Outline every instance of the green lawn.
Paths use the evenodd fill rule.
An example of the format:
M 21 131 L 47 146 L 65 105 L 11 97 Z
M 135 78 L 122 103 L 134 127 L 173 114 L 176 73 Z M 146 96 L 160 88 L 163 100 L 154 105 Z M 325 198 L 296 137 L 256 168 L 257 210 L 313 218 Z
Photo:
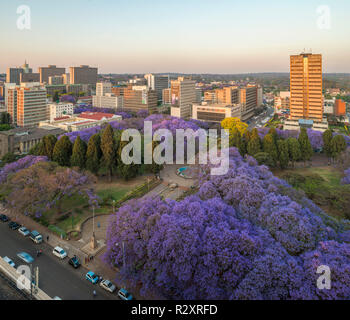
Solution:
M 327 213 L 332 216 L 339 219 L 350 218 L 350 185 L 341 185 L 342 173 L 334 168 L 330 167 L 322 167 L 320 168 L 303 168 L 291 170 L 286 170 L 278 173 L 277 175 L 281 178 L 285 180 L 297 189 L 304 191 L 308 197 L 312 200 Z

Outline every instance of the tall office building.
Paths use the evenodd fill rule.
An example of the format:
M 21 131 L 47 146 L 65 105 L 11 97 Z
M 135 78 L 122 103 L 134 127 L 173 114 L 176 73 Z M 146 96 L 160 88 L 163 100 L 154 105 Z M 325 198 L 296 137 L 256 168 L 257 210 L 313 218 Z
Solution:
M 26 61 L 25 64 L 20 67 L 16 68 L 9 68 L 7 69 L 6 80 L 7 83 L 14 83 L 18 85 L 20 84 L 21 80 L 21 74 L 31 74 L 32 72 L 32 70 L 27 63 Z
M 96 84 L 96 96 L 103 96 L 108 93 L 112 93 L 112 84 L 109 82 L 101 82 Z
M 143 110 L 147 110 L 149 113 L 153 113 L 157 110 L 158 100 L 156 91 L 148 88 L 148 86 L 130 86 L 124 90 L 124 102 L 123 111 L 136 112 Z
M 14 124 L 20 127 L 32 127 L 38 125 L 40 121 L 45 121 L 47 117 L 47 103 L 46 105 L 47 92 L 45 88 L 38 83 L 23 83 L 19 86 L 10 83 L 7 87 L 7 96 L 6 100 L 7 110 L 11 117 Z
M 65 68 L 59 68 L 55 66 L 57 65 L 50 65 L 47 67 L 39 67 L 40 81 L 40 83 L 49 83 L 49 77 L 59 76 L 63 76 L 61 75 L 65 74 Z
M 321 122 L 323 118 L 323 105 L 322 82 L 322 54 L 313 54 L 303 53 L 299 55 L 292 55 L 290 58 L 290 89 L 291 93 L 290 108 L 291 120 L 298 120 L 302 119 L 307 120 L 312 120 Z
M 244 122 L 245 121 L 249 119 L 254 116 L 255 111 L 258 106 L 258 87 L 254 85 L 255 86 L 249 86 L 249 85 L 246 87 L 240 88 L 240 97 L 239 104 L 240 102 L 242 108 L 241 113 L 242 113 L 241 118 Z
M 196 102 L 196 92 L 195 81 L 184 77 L 179 77 L 178 80 L 171 81 L 171 105 L 172 103 L 171 111 L 171 115 L 176 117 L 189 119 L 192 115 L 192 104 Z
M 70 67 L 70 84 L 85 84 L 96 85 L 98 76 L 98 70 L 97 68 L 93 68 L 85 65 L 81 65 L 80 67 Z
M 151 89 L 157 91 L 158 101 L 162 101 L 162 94 L 164 89 L 168 89 L 169 87 L 169 76 L 167 75 L 158 75 L 148 74 L 144 76 L 147 81 L 148 87 Z

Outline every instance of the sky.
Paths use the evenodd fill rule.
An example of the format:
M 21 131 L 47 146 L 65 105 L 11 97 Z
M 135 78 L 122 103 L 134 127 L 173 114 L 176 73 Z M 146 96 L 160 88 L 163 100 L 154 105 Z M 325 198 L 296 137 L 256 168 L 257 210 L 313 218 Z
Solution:
M 289 72 L 289 55 L 300 53 L 305 50 L 323 54 L 324 72 L 350 72 L 350 43 L 349 39 L 350 21 L 349 17 L 350 7 L 350 0 L 249 0 L 135 0 L 131 1 L 119 0 L 61 0 L 57 1 L 37 0 L 0 0 L 0 72 L 5 72 L 7 68 L 22 65 L 26 59 L 35 72 L 39 66 L 54 65 L 66 67 L 84 64 L 98 67 L 100 73 L 146 73 L 150 72 L 213 73 Z M 30 7 L 31 29 L 20 30 L 16 24 L 21 15 L 17 13 L 17 9 L 21 4 Z M 325 11 L 321 13 L 316 10 L 325 4 L 330 11 L 329 20 Z

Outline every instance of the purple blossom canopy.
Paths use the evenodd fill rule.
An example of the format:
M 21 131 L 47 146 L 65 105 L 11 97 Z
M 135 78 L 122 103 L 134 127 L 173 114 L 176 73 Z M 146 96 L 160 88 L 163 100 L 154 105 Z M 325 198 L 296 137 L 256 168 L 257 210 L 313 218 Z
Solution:
M 349 223 L 339 222 L 327 216 L 323 211 L 297 191 L 291 188 L 286 182 L 274 177 L 267 167 L 258 165 L 252 157 L 242 158 L 236 148 L 231 148 L 230 153 L 230 171 L 224 176 L 209 176 L 209 166 L 201 166 L 199 193 L 179 202 L 154 198 L 130 201 L 122 207 L 111 218 L 107 233 L 107 251 L 104 258 L 107 263 L 121 268 L 121 276 L 126 277 L 136 285 L 142 283 L 142 293 L 146 294 L 150 290 L 157 290 L 163 297 L 177 299 L 347 299 L 350 295 L 350 238 L 347 234 L 349 229 Z M 332 288 L 327 292 L 320 292 L 317 288 L 317 267 L 321 264 L 327 264 L 333 273 Z M 126 268 L 123 267 L 123 257 L 120 244 L 124 242 L 126 252 Z

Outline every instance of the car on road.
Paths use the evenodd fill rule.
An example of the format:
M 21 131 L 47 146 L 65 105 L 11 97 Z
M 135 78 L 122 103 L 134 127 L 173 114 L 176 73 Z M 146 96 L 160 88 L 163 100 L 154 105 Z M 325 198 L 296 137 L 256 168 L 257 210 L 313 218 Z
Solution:
M 42 235 L 39 232 L 35 230 L 30 233 L 30 238 L 34 243 L 38 244 L 42 243 L 43 239 Z
M 99 276 L 97 276 L 94 272 L 90 271 L 86 274 L 86 280 L 87 280 L 94 284 L 97 284 L 99 280 Z
M 112 284 L 109 280 L 103 280 L 100 284 L 101 287 L 107 291 L 111 293 L 112 293 L 116 290 L 116 286 Z
M 29 254 L 25 252 L 20 252 L 22 253 L 18 253 L 17 256 L 20 259 L 25 262 L 29 264 L 30 263 L 34 262 L 34 258 Z
M 16 268 L 15 264 L 9 257 L 5 256 L 3 259 L 4 261 L 8 263 L 8 264 L 14 268 Z
M 4 222 L 4 223 L 9 221 L 9 219 L 6 215 L 2 214 L 0 216 L 0 221 Z
M 78 269 L 81 265 L 80 261 L 79 261 L 78 257 L 75 256 L 71 258 L 68 263 L 76 269 Z
M 22 227 L 18 229 L 18 232 L 25 237 L 27 237 L 30 233 L 30 232 L 26 227 Z
M 17 230 L 22 226 L 20 225 L 16 222 L 12 221 L 10 222 L 9 223 L 9 228 L 13 230 Z
M 64 259 L 67 257 L 67 252 L 66 254 L 65 250 L 60 247 L 59 248 L 58 246 L 54 248 L 52 253 L 57 257 L 63 260 Z
M 133 298 L 131 294 L 125 289 L 123 289 L 123 288 L 119 290 L 118 294 L 119 298 L 126 301 L 130 301 L 134 299 Z

